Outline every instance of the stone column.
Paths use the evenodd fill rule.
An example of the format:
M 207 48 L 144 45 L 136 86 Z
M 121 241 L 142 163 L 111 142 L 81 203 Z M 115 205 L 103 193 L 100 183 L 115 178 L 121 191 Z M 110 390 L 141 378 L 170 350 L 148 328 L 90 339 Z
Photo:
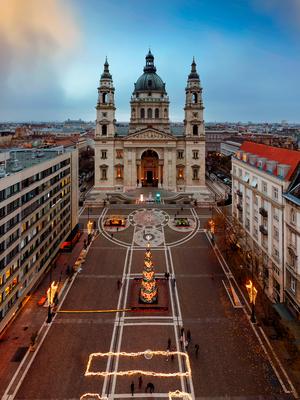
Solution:
M 142 161 L 138 160 L 136 162 L 137 175 L 136 177 L 137 187 L 141 187 L 141 162 Z
M 158 179 L 158 187 L 160 188 L 164 185 L 160 182 L 163 181 L 163 168 L 164 160 L 159 160 L 159 164 L 158 169 L 159 173 L 158 174 L 159 178 Z

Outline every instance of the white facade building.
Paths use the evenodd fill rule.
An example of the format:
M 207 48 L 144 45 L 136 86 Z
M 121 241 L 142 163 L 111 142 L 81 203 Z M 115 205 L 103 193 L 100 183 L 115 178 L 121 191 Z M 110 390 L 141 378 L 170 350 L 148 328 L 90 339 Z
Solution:
M 46 149 L 41 151 L 21 150 L 10 151 L 10 159 L 5 158 L 5 162 L 0 165 L 0 331 L 4 328 L 23 301 L 24 297 L 29 294 L 40 279 L 47 268 L 54 260 L 61 244 L 78 222 L 78 151 L 65 152 L 61 149 Z
M 286 191 L 293 175 L 300 160 L 300 152 L 249 142 L 244 142 L 240 149 L 232 159 L 232 210 L 233 216 L 243 227 L 247 234 L 246 240 L 255 256 L 254 263 L 255 274 L 269 298 L 276 302 L 284 302 L 285 276 L 285 244 L 284 240 L 285 220 L 285 201 L 283 195 Z
M 205 135 L 203 115 L 202 89 L 194 60 L 192 64 L 186 87 L 185 116 L 183 131 L 179 135 L 175 135 L 170 126 L 169 115 L 169 99 L 167 95 L 165 85 L 156 72 L 153 55 L 149 51 L 143 73 L 136 82 L 130 103 L 131 107 L 131 117 L 129 127 L 125 135 L 121 136 L 116 129 L 114 92 L 115 91 L 107 60 L 105 64 L 98 91 L 97 115 L 95 137 L 95 191 L 124 191 L 144 186 L 154 186 L 174 191 L 183 191 L 196 192 L 205 187 Z
M 285 253 L 284 257 L 285 267 L 285 301 L 292 313 L 299 319 L 300 317 L 300 263 L 299 259 L 300 251 L 300 170 L 299 167 L 295 178 L 292 182 L 287 192 L 284 196 L 285 200 L 284 227 L 284 249 Z

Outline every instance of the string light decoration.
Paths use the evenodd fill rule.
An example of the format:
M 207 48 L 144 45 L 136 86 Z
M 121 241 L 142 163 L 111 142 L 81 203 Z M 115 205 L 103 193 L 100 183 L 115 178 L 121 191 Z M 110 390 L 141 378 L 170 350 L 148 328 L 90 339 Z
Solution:
M 130 352 L 132 353 L 123 352 L 91 353 L 89 357 L 85 373 L 85 376 L 99 376 L 103 377 L 114 376 L 131 376 L 136 375 L 153 376 L 169 378 L 170 377 L 191 377 L 191 368 L 188 354 L 183 352 L 177 351 L 157 351 L 148 350 L 141 352 Z M 100 357 L 117 357 L 121 356 L 135 358 L 140 357 L 146 355 L 144 354 L 149 354 L 159 356 L 169 357 L 173 355 L 177 355 L 181 356 L 185 358 L 186 372 L 181 372 L 169 373 L 141 370 L 114 371 L 110 372 L 106 371 L 91 371 L 91 365 L 94 359 Z
M 152 254 L 150 250 L 150 245 L 148 242 L 144 262 L 143 277 L 141 283 L 140 298 L 140 302 L 149 304 L 153 303 L 157 301 L 157 288 L 152 260 Z
M 182 398 L 186 400 L 193 400 L 191 394 L 186 392 L 183 392 L 179 390 L 176 390 L 176 391 L 168 393 L 169 399 L 170 400 L 171 400 L 174 398 Z M 101 397 L 99 394 L 95 393 L 86 393 L 80 397 L 80 400 L 89 399 L 94 398 L 92 399 L 99 400 L 106 400 L 109 398 L 105 397 Z
M 190 394 L 186 392 L 182 392 L 178 390 L 174 391 L 176 392 L 169 392 L 169 400 L 172 400 L 174 398 L 180 398 L 178 397 L 188 400 L 193 400 L 191 394 Z

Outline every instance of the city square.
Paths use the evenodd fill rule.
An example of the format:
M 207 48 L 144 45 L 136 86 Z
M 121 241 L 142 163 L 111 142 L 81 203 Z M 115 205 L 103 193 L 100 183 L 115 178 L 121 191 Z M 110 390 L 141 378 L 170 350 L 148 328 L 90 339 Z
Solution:
M 130 385 L 134 382 L 134 397 L 168 398 L 170 392 L 180 391 L 182 398 L 224 398 L 268 398 L 276 393 L 278 399 L 294 398 L 287 383 L 282 381 L 282 373 L 276 365 L 272 365 L 257 334 L 258 329 L 251 324 L 250 315 L 242 297 L 240 307 L 236 307 L 225 288 L 231 276 L 221 264 L 204 227 L 210 215 L 208 209 L 195 209 L 187 206 L 169 208 L 161 206 L 134 209 L 133 205 L 120 208 L 116 206 L 102 209 L 96 208 L 84 209 L 80 218 L 83 223 L 87 224 L 87 212 L 90 219 L 97 222 L 99 232 L 90 244 L 85 261 L 75 273 L 62 296 L 58 309 L 33 355 L 30 365 L 18 376 L 3 398 L 27 399 L 118 398 L 131 398 Z M 139 231 L 145 231 L 144 235 L 152 239 L 155 245 L 150 244 L 158 287 L 168 271 L 168 310 L 143 308 L 132 311 L 129 303 L 131 283 L 135 278 L 141 280 L 146 240 L 142 240 Z M 130 222 L 124 231 L 110 233 L 105 227 L 106 218 L 118 214 Z M 187 232 L 175 231 L 173 223 L 175 215 L 193 220 L 193 228 Z M 152 383 L 155 389 L 153 394 L 144 394 L 147 383 Z M 143 381 L 140 387 L 137 379 L 141 376 Z M 194 350 L 199 344 L 199 351 Z

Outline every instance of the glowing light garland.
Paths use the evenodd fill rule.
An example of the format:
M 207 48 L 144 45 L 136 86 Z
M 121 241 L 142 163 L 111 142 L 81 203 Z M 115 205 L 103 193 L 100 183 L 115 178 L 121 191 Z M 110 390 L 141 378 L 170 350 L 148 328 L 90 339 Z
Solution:
M 183 352 L 177 351 L 169 352 L 171 351 L 144 351 L 142 352 L 130 352 L 132 353 L 122 352 L 92 353 L 90 354 L 85 373 L 85 376 L 100 376 L 104 377 L 113 376 L 130 376 L 134 375 L 155 376 L 168 378 L 169 377 L 191 377 L 191 368 L 188 354 Z M 118 357 L 120 356 L 136 358 L 148 354 L 162 356 L 166 356 L 179 355 L 185 358 L 187 372 L 166 373 L 160 372 L 140 370 L 115 371 L 111 372 L 105 371 L 101 372 L 91 371 L 91 365 L 94 359 L 100 357 Z
M 176 391 L 168 393 L 169 397 L 169 400 L 171 400 L 174 398 L 183 398 L 187 400 L 193 400 L 191 394 L 177 390 Z M 80 400 L 89 399 L 92 397 L 92 398 L 100 400 L 106 400 L 109 398 L 105 397 L 101 397 L 99 394 L 95 393 L 86 393 L 80 397 Z
M 191 394 L 190 394 L 186 392 L 182 392 L 178 390 L 174 391 L 176 392 L 169 392 L 169 400 L 171 400 L 173 398 L 183 397 L 185 399 L 193 400 Z

